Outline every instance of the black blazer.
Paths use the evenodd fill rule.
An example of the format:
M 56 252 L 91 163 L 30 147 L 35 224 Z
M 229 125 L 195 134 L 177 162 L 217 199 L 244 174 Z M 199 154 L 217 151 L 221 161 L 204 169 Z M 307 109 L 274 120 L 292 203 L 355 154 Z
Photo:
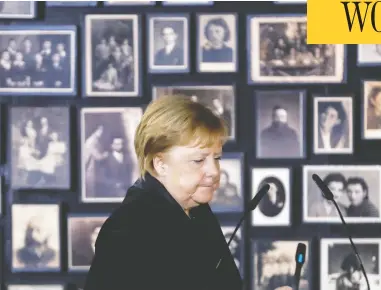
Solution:
M 86 279 L 84 290 L 152 290 L 157 289 L 172 290 L 242 290 L 242 281 L 238 270 L 226 242 L 218 222 L 208 205 L 201 205 L 191 210 L 191 219 L 187 216 L 179 205 L 160 182 L 147 173 L 145 180 L 139 180 L 130 188 L 123 203 L 105 222 L 98 236 L 94 258 Z M 222 254 L 224 258 L 217 271 L 215 268 Z

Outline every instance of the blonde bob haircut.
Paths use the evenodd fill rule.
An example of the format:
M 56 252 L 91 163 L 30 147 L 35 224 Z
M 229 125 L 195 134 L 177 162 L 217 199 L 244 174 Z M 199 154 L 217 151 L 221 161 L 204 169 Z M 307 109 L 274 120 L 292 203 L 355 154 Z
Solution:
M 143 178 L 147 172 L 155 176 L 155 170 L 153 164 L 153 159 L 160 153 L 164 153 L 175 146 L 192 146 L 204 148 L 211 147 L 218 143 L 222 145 L 227 141 L 228 131 L 225 122 L 205 106 L 186 97 L 177 95 L 161 97 L 150 103 L 142 117 L 141 121 L 136 130 L 134 143 L 135 149 L 137 155 L 141 178 Z

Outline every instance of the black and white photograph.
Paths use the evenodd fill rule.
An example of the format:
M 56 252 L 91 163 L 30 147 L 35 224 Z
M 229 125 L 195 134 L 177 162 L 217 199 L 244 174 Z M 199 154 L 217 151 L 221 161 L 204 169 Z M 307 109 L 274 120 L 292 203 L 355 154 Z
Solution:
M 65 286 L 60 284 L 45 284 L 41 285 L 27 284 L 11 284 L 7 286 L 7 290 L 64 290 L 65 288 Z
M 238 46 L 237 38 L 238 30 L 237 26 L 238 18 L 236 14 L 217 14 L 199 14 L 197 17 L 197 68 L 199 72 L 236 72 L 238 64 L 237 58 L 238 52 L 237 48 Z
M 60 209 L 58 204 L 12 204 L 12 253 L 12 272 L 56 272 L 60 271 L 61 266 L 60 249 L 61 251 L 60 236 Z
M 310 290 L 311 288 L 310 276 L 312 276 L 310 272 L 309 257 L 309 241 L 279 240 L 252 240 L 253 248 L 254 272 L 252 275 L 254 280 L 253 287 L 257 290 L 269 290 L 284 286 L 294 287 L 295 257 L 298 243 L 304 243 L 307 247 L 305 262 L 301 270 L 299 290 Z
M 104 6 L 119 6 L 132 5 L 136 6 L 145 5 L 155 5 L 156 1 L 145 1 L 121 0 L 117 0 L 115 1 L 103 1 Z
M 360 66 L 380 66 L 381 64 L 381 44 L 358 44 L 357 47 L 357 64 Z
M 37 1 L 0 1 L 0 19 L 32 19 L 36 17 L 37 12 Z
M 284 91 L 260 91 L 256 92 L 256 122 L 257 126 L 256 139 L 256 146 L 257 158 L 266 159 L 280 158 L 285 159 L 296 159 L 305 157 L 305 91 L 282 90 Z
M 174 95 L 184 96 L 190 98 L 194 101 L 199 102 L 210 108 L 214 113 L 224 119 L 228 127 L 230 140 L 235 140 L 236 136 L 235 103 L 235 86 L 217 86 L 193 85 L 191 86 L 169 86 L 161 87 L 156 85 L 153 89 L 153 99 L 155 99 L 163 96 Z
M 210 204 L 212 210 L 217 213 L 236 212 L 241 212 L 243 208 L 243 158 L 242 154 L 232 153 L 225 153 L 220 161 L 220 183 L 219 187 L 214 194 L 213 198 Z
M 70 148 L 69 107 L 11 107 L 10 112 L 10 142 L 9 146 L 11 153 L 11 187 L 14 189 L 66 189 L 70 188 Z
M 84 31 L 85 38 L 84 45 L 84 70 L 83 74 L 85 87 L 84 90 L 86 97 L 135 97 L 139 95 L 140 91 L 141 62 L 140 45 L 140 19 L 138 15 L 130 14 L 93 14 L 85 16 Z
M 313 129 L 314 137 L 314 154 L 353 154 L 353 112 L 352 97 L 336 97 L 328 96 L 322 97 L 314 97 L 314 125 Z
M 189 14 L 154 14 L 147 16 L 148 40 L 148 49 L 149 71 L 152 73 L 182 73 L 189 72 L 190 68 L 189 61 Z
M 55 6 L 59 7 L 63 6 L 74 7 L 82 7 L 91 6 L 95 6 L 97 5 L 97 1 L 46 1 L 46 6 L 49 7 L 55 7 Z
M 252 194 L 251 198 L 253 198 L 260 189 L 267 184 L 270 186 L 268 193 L 263 197 L 259 204 L 257 209 L 252 212 L 252 225 L 257 226 L 291 226 L 291 219 L 290 215 L 292 202 L 290 201 L 291 196 L 290 192 L 291 188 L 290 181 L 291 180 L 289 168 L 252 168 Z
M 365 277 L 362 272 L 361 265 L 351 246 L 350 242 L 347 238 L 343 239 L 337 239 L 328 238 L 320 240 L 320 290 L 366 290 L 368 289 Z M 381 283 L 380 266 L 380 250 L 381 240 L 370 238 L 354 238 L 353 241 L 356 246 L 359 255 L 361 259 L 370 284 L 370 289 L 378 289 Z
M 380 200 L 381 166 L 375 165 L 308 165 L 303 167 L 303 222 L 310 223 L 341 223 L 337 210 L 332 202 L 325 199 L 317 185 L 312 179 L 312 174 L 317 174 L 332 192 L 335 200 L 344 218 L 347 223 L 381 223 L 380 210 Z
M 362 98 L 363 108 L 362 116 L 363 122 L 362 135 L 364 139 L 381 139 L 381 81 L 375 81 L 367 80 L 363 82 L 363 94 Z
M 16 26 L 2 26 L 0 29 L 0 48 L 1 52 L 0 61 L 0 95 L 33 95 L 33 97 L 44 96 L 75 96 L 77 91 L 76 58 L 76 26 L 38 26 L 34 25 Z
M 72 215 L 74 214 L 68 216 L 68 266 L 69 270 L 74 271 L 85 271 L 89 270 L 92 261 L 94 256 L 95 250 L 95 243 L 101 228 L 103 224 L 109 216 L 105 215 L 94 216 L 78 215 Z
M 341 83 L 345 81 L 345 46 L 341 44 L 337 45 L 328 44 L 322 45 L 307 45 L 307 18 L 304 14 L 303 16 L 248 16 L 247 20 L 248 34 L 247 36 L 248 42 L 247 52 L 248 56 L 248 83 L 287 83 L 291 84 L 336 83 Z
M 229 246 L 230 251 L 233 257 L 237 267 L 240 271 L 242 275 L 243 267 L 243 256 L 244 258 L 243 251 L 242 234 L 240 229 L 239 229 L 236 234 L 233 238 Z M 233 234 L 235 227 L 233 226 L 221 226 L 221 229 L 226 240 L 228 243 Z
M 204 1 L 196 0 L 194 1 L 174 0 L 172 1 L 162 1 L 162 5 L 167 6 L 173 6 L 177 5 L 182 6 L 196 6 L 209 5 L 213 5 L 214 3 L 214 1 Z
M 118 203 L 122 202 L 126 194 L 127 190 L 139 177 L 139 169 L 134 147 L 135 131 L 141 119 L 143 112 L 140 107 L 113 107 L 108 108 L 81 108 L 81 180 L 82 184 L 81 193 L 81 198 L 82 202 L 103 203 L 107 202 L 112 203 Z

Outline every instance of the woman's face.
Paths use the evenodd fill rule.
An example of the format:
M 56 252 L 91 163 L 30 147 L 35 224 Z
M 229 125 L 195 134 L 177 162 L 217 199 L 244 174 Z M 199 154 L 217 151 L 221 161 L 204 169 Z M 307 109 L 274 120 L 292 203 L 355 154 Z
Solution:
M 222 154 L 222 144 L 217 144 L 209 148 L 203 148 L 192 146 L 178 146 L 174 147 L 154 160 L 155 167 L 159 180 L 163 183 L 166 188 L 180 204 L 186 204 L 192 207 L 210 202 L 214 193 L 219 186 L 220 174 L 220 166 L 219 161 Z
M 372 99 L 372 103 L 376 110 L 381 110 L 381 92 L 379 93 Z
M 209 40 L 213 43 L 220 44 L 224 42 L 225 35 L 225 31 L 223 27 L 221 26 L 214 25 L 210 25 L 208 29 L 208 34 Z

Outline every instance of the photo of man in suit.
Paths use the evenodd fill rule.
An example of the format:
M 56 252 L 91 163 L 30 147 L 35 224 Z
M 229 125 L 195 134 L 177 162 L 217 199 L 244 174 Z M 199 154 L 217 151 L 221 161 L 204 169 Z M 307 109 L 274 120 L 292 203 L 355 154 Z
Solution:
M 184 65 L 184 55 L 183 44 L 178 42 L 178 30 L 182 31 L 181 27 L 185 24 L 180 21 L 177 21 L 170 24 L 165 25 L 161 30 L 161 38 L 164 46 L 158 49 L 155 54 L 154 63 L 155 66 L 179 66 Z M 175 27 L 179 27 L 181 29 L 175 29 Z

